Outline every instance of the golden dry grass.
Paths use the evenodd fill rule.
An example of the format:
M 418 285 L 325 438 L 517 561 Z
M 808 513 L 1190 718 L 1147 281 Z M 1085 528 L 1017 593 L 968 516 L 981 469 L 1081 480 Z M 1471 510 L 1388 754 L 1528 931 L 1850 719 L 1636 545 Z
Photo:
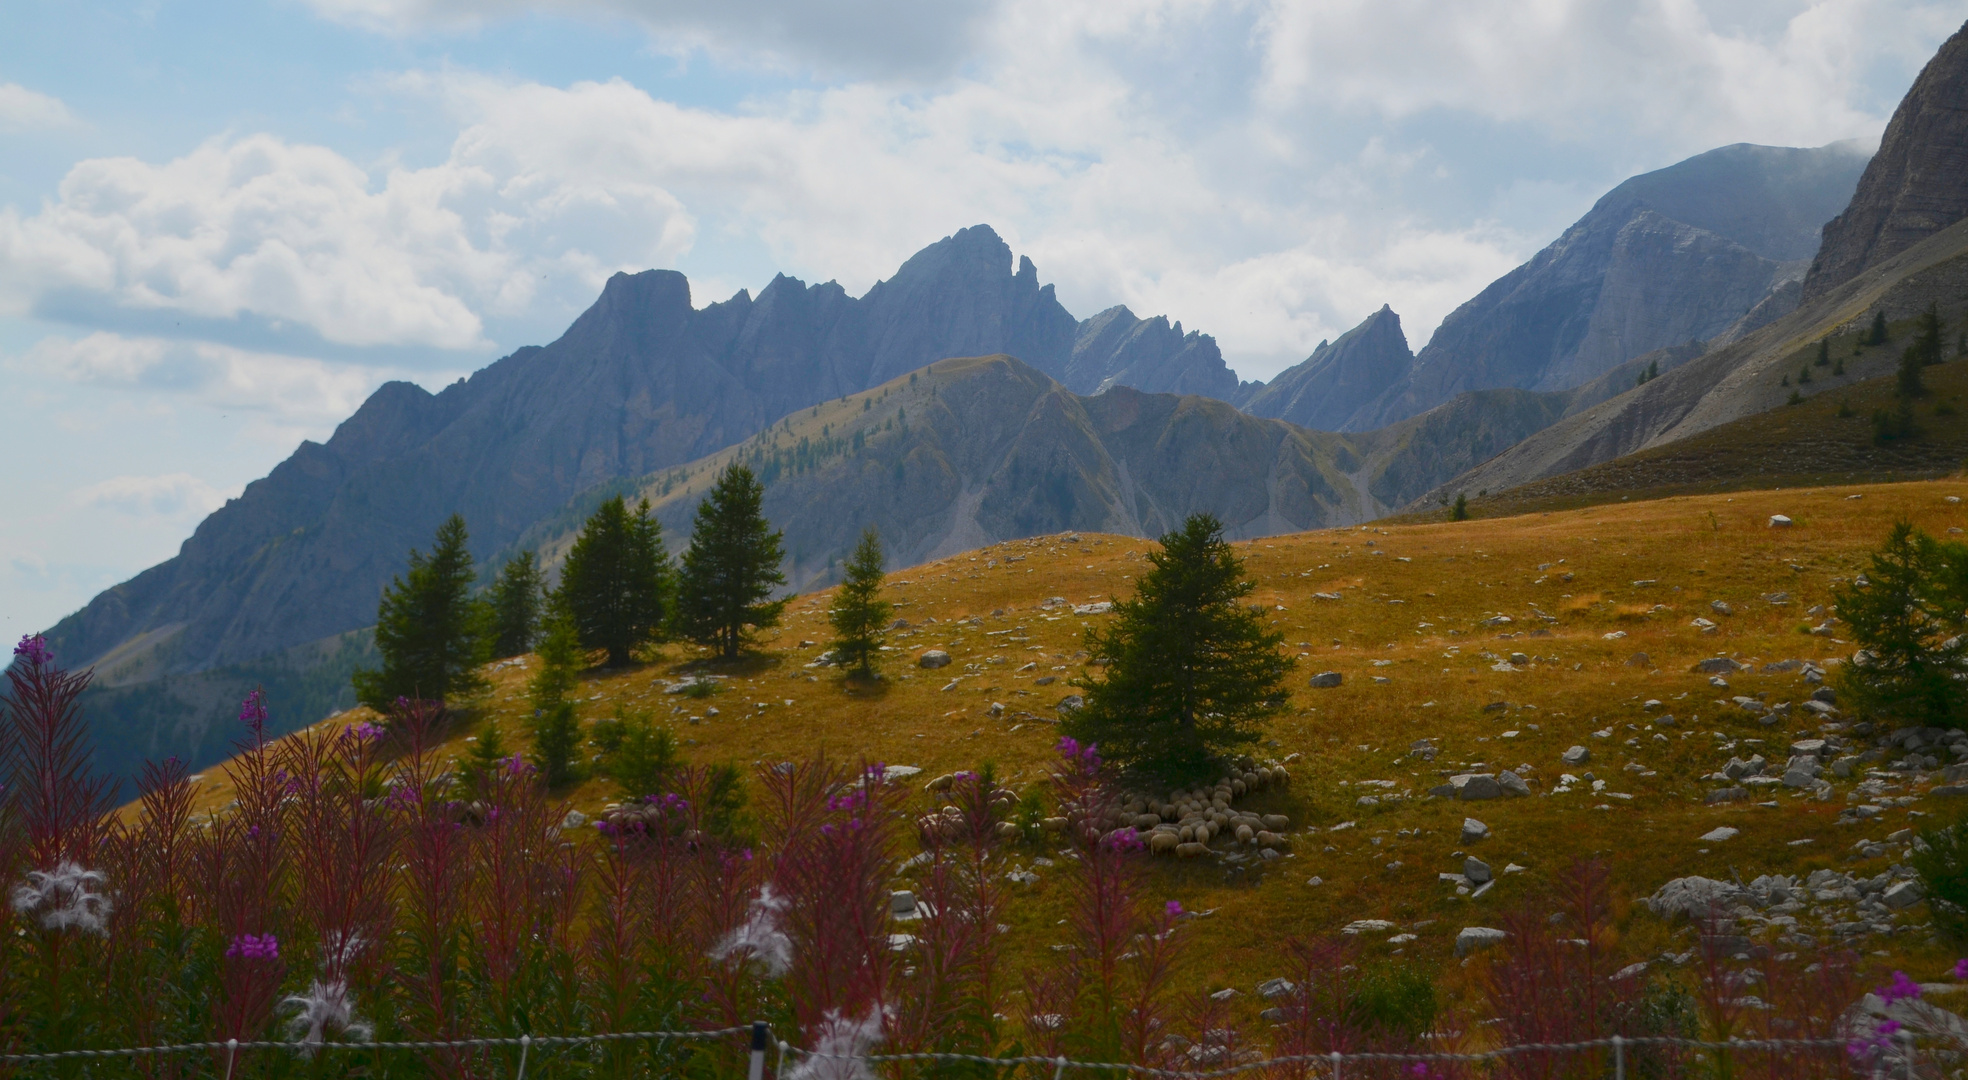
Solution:
M 1372 940 L 1368 950 L 1448 969 L 1450 995 L 1459 994 L 1453 935 L 1535 897 L 1573 856 L 1606 859 L 1618 891 L 1637 899 L 1673 876 L 1796 873 L 1837 865 L 1860 835 L 1877 839 L 1910 823 L 1905 809 L 1861 827 L 1836 825 L 1847 785 L 1828 803 L 1779 794 L 1780 808 L 1702 805 L 1703 775 L 1727 760 L 1715 731 L 1781 761 L 1788 742 L 1817 728 L 1801 709 L 1787 725 L 1767 729 L 1717 697 L 1767 690 L 1771 702 L 1808 696 L 1799 676 L 1740 673 L 1725 693 L 1691 670 L 1698 660 L 1723 653 L 1750 662 L 1849 655 L 1852 647 L 1799 629 L 1902 516 L 1937 534 L 1967 525 L 1968 481 L 1944 481 L 1671 498 L 1488 520 L 1320 531 L 1236 545 L 1298 664 L 1291 712 L 1273 725 L 1263 756 L 1296 757 L 1291 791 L 1265 791 L 1251 805 L 1292 815 L 1296 851 L 1253 883 L 1227 883 L 1224 869 L 1203 860 L 1153 862 L 1152 891 L 1215 915 L 1197 922 L 1185 985 L 1250 987 L 1278 972 L 1278 943 L 1289 935 L 1330 933 L 1354 918 L 1389 918 L 1420 936 L 1402 947 Z M 670 645 L 658 662 L 630 672 L 591 672 L 580 693 L 585 720 L 642 707 L 672 726 L 691 760 L 754 763 L 826 755 L 922 766 L 927 776 L 993 761 L 1014 788 L 1043 782 L 1057 735 L 1051 706 L 1066 692 L 1086 619 L 1038 607 L 1050 596 L 1078 603 L 1127 593 L 1149 543 L 1121 536 L 1016 541 L 892 574 L 888 592 L 912 627 L 895 635 L 888 684 L 857 691 L 829 670 L 804 667 L 824 648 L 826 594 L 797 598 L 780 628 L 710 701 L 661 694 L 661 682 L 702 664 L 695 650 Z M 1064 889 L 1054 868 L 1016 906 L 1011 949 L 1036 955 L 1059 940 Z M 1476 765 L 1522 771 L 1537 793 L 1531 798 L 1471 804 L 1423 797 L 1427 788 Z M 1522 865 L 1479 900 L 1460 898 L 1436 874 L 1460 869 L 1459 827 L 1466 813 L 1487 821 L 1494 834 L 1471 849 L 1495 868 Z M 520 746 L 526 670 L 499 670 L 485 708 Z M 1593 772 L 1629 801 L 1581 790 L 1554 795 L 1562 751 L 1577 743 L 1591 748 Z M 1639 957 L 1666 947 L 1670 930 L 1635 906 L 1622 906 L 1618 925 Z M 1890 961 L 1928 978 L 1951 960 L 1916 934 L 1889 941 Z M 614 796 L 604 779 L 571 792 L 572 804 L 592 813 Z M 215 808 L 230 799 L 221 768 L 206 772 L 200 803 Z M 916 654 L 946 647 L 956 662 L 937 672 L 914 667 Z M 1305 680 L 1326 669 L 1345 675 L 1340 689 L 1309 690 Z M 1742 830 L 1734 841 L 1703 845 L 1696 837 L 1723 823 Z M 1645 700 L 1659 699 L 1680 725 L 1656 730 Z M 1411 743 L 1427 737 L 1441 749 L 1432 764 L 1406 756 Z M 1493 670 L 1514 651 L 1533 658 L 1521 671 Z M 1711 636 L 1689 626 L 1697 615 L 1722 624 Z M 1710 614 L 1717 598 L 1736 606 L 1732 618 Z M 1788 530 L 1767 527 L 1776 512 L 1795 519 Z M 1787 606 L 1758 598 L 1788 592 Z

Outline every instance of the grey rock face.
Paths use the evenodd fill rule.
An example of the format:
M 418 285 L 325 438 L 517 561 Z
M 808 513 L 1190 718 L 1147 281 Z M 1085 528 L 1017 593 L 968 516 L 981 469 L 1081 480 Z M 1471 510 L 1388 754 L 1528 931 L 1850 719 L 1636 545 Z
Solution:
M 1368 429 L 1432 408 L 1465 391 L 1491 387 L 1557 390 L 1582 385 L 1626 361 L 1669 346 L 1746 332 L 1736 324 L 1787 281 L 1796 280 L 1813 249 L 1816 227 L 1846 203 L 1866 160 L 1862 150 L 1847 143 L 1800 150 L 1738 143 L 1623 182 L 1551 245 L 1452 313 L 1416 357 L 1412 372 L 1359 414 L 1353 423 Z M 1795 303 L 1780 300 L 1756 325 L 1776 317 Z
M 1410 373 L 1415 358 L 1401 329 L 1399 316 L 1385 306 L 1333 342 L 1322 342 L 1307 360 L 1281 373 L 1243 402 L 1241 407 L 1254 415 L 1279 418 L 1309 428 L 1336 431 L 1364 430 L 1354 415 Z
M 1848 207 L 1823 228 L 1822 244 L 1802 285 L 1805 303 L 1822 296 L 1863 271 L 1968 216 L 1968 108 L 1968 29 L 1967 25 L 1949 39 L 1923 69 L 1889 123 L 1877 152 L 1861 177 Z
M 1309 686 L 1313 688 L 1331 688 L 1341 686 L 1343 678 L 1340 672 L 1324 672 L 1314 675 L 1309 682 Z
M 1192 330 L 1185 335 L 1179 322 L 1172 325 L 1165 316 L 1139 319 L 1125 306 L 1115 306 L 1079 324 L 1067 365 L 1056 377 L 1075 393 L 1094 394 L 1120 385 L 1151 393 L 1196 394 L 1233 402 L 1239 396 L 1239 381 L 1224 361 L 1213 337 Z

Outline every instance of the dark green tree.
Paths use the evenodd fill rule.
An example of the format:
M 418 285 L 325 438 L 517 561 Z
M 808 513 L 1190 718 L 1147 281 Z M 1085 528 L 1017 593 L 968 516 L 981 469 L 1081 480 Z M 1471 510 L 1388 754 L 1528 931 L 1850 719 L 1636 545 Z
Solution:
M 596 722 L 592 727 L 590 741 L 600 753 L 600 769 L 618 784 L 623 797 L 634 799 L 666 791 L 671 778 L 682 764 L 675 738 L 668 729 L 660 726 L 646 710 L 626 710 L 619 707 L 613 718 Z
M 1816 366 L 1829 366 L 1831 362 L 1829 350 L 1829 338 L 1822 338 L 1818 344 L 1815 361 Z
M 841 668 L 865 679 L 875 676 L 875 662 L 885 638 L 885 629 L 893 613 L 893 606 L 882 598 L 884 552 L 878 533 L 871 527 L 866 530 L 844 569 L 844 580 L 836 592 L 829 613 L 829 620 L 837 637 L 830 645 L 833 662 Z
M 1896 392 L 1902 399 L 1910 399 L 1922 396 L 1927 392 L 1922 377 L 1924 362 L 1915 346 L 1909 346 L 1904 351 L 1897 367 Z
M 734 464 L 722 472 L 695 515 L 691 541 L 682 559 L 676 608 L 678 626 L 690 640 L 713 647 L 722 658 L 735 659 L 755 628 L 776 625 L 787 600 L 767 600 L 786 580 L 779 567 L 784 558 L 782 533 L 772 530 L 761 511 L 763 489 L 748 467 Z
M 537 651 L 542 667 L 529 682 L 529 696 L 533 711 L 531 726 L 534 743 L 532 758 L 548 788 L 560 788 L 576 778 L 575 757 L 580 741 L 580 724 L 570 697 L 578 683 L 578 674 L 587 661 L 572 622 L 563 617 L 550 620 Z
M 475 795 L 482 795 L 486 789 L 485 778 L 494 770 L 504 767 L 510 756 L 496 720 L 488 720 L 468 749 L 461 764 L 462 779 L 467 789 Z
M 1451 509 L 1451 521 L 1467 521 L 1469 517 L 1468 503 L 1466 493 L 1458 493 Z
M 1215 517 L 1200 513 L 1160 539 L 1161 549 L 1148 555 L 1153 568 L 1139 580 L 1135 597 L 1115 604 L 1115 618 L 1107 628 L 1089 627 L 1085 637 L 1087 653 L 1107 661 L 1102 677 L 1085 681 L 1086 703 L 1062 719 L 1063 732 L 1083 742 L 1097 744 L 1106 760 L 1161 778 L 1178 779 L 1202 775 L 1233 749 L 1259 741 L 1263 721 L 1283 710 L 1286 697 L 1283 681 L 1294 662 L 1277 651 L 1283 634 L 1266 630 L 1261 613 L 1242 602 L 1254 589 Z
M 1889 339 L 1886 319 L 1884 310 L 1876 311 L 1869 328 L 1862 337 L 1863 343 L 1867 345 L 1878 345 L 1885 344 Z
M 1835 591 L 1836 611 L 1862 649 L 1857 659 L 1840 672 L 1840 691 L 1852 708 L 1882 719 L 1918 726 L 1961 727 L 1968 723 L 1968 544 L 1938 540 L 1903 521 L 1895 525 L 1884 547 L 1872 557 L 1864 588 L 1855 583 Z
M 544 581 L 533 551 L 523 551 L 506 563 L 491 586 L 489 601 L 491 625 L 487 636 L 491 639 L 491 657 L 498 660 L 531 652 L 537 634 L 545 600 Z
M 1938 365 L 1945 360 L 1945 324 L 1939 317 L 1937 304 L 1930 303 L 1929 307 L 1916 320 L 1915 335 L 1910 348 L 1918 358 L 1922 366 Z
M 653 518 L 646 499 L 631 513 L 621 495 L 601 503 L 570 548 L 555 597 L 556 606 L 570 619 L 582 648 L 606 650 L 610 667 L 630 663 L 637 648 L 658 639 L 665 623 L 671 573 L 658 522 Z
M 379 607 L 374 641 L 382 662 L 381 670 L 357 670 L 352 678 L 359 702 L 385 712 L 400 698 L 451 701 L 481 690 L 487 684 L 476 669 L 486 658 L 482 613 L 469 596 L 475 573 L 465 521 L 455 513 L 438 528 L 428 556 L 412 548 L 407 571 L 385 589 Z

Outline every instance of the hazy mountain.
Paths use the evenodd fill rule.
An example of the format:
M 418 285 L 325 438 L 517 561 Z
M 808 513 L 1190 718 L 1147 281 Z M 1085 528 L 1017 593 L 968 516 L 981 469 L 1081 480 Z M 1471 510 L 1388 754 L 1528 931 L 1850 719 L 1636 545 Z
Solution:
M 1824 226 L 1822 243 L 1803 286 L 1803 299 L 1817 299 L 1861 272 L 1968 216 L 1968 25 L 1941 46 L 1898 107 L 1846 210 Z
M 1224 362 L 1214 337 L 1194 331 L 1184 334 L 1180 322 L 1171 325 L 1165 316 L 1139 320 L 1126 306 L 1114 306 L 1079 324 L 1068 364 L 1060 378 L 1065 385 L 1079 393 L 1097 393 L 1116 385 L 1152 392 L 1199 394 L 1233 402 L 1239 394 L 1239 380 Z
M 1253 393 L 1242 405 L 1251 414 L 1282 419 L 1310 428 L 1335 431 L 1364 430 L 1356 415 L 1410 373 L 1415 360 L 1401 327 L 1399 316 L 1386 305 L 1360 324 L 1332 342 L 1321 342 L 1308 359 L 1281 373 Z
M 1877 349 L 1845 362 L 1846 376 L 1792 383 L 1824 337 L 1849 333 L 1881 312 L 1891 321 L 1910 319 L 1934 303 L 1952 327 L 1968 318 L 1968 179 L 1968 121 L 1960 108 L 1968 83 L 1968 26 L 1941 47 L 1898 108 L 1883 145 L 1843 212 L 1823 229 L 1823 241 L 1797 307 L 1747 334 L 1738 326 L 1732 340 L 1638 388 L 1577 412 L 1440 488 L 1434 497 L 1453 490 L 1498 491 L 1606 462 L 1635 451 L 1658 447 L 1744 417 L 1781 407 L 1795 395 L 1808 397 L 1893 370 L 1898 349 Z
M 1762 302 L 1801 275 L 1815 246 L 1818 226 L 1846 204 L 1867 158 L 1860 146 L 1843 142 L 1810 150 L 1733 144 L 1620 183 L 1556 241 L 1445 318 L 1406 376 L 1347 421 L 1354 429 L 1378 426 L 1433 407 L 1464 391 L 1487 387 L 1563 390 L 1589 382 L 1621 363 L 1658 349 L 1754 328 L 1740 323 L 1754 309 L 1765 323 L 1788 307 Z
M 1194 395 L 1148 394 L 1121 386 L 1095 396 L 1079 395 L 1032 367 L 1005 355 L 940 361 L 930 369 L 848 398 L 801 411 L 744 442 L 691 464 L 649 476 L 628 490 L 650 498 L 675 543 L 681 541 L 710 479 L 733 460 L 748 463 L 766 483 L 765 512 L 785 534 L 794 589 L 826 585 L 865 527 L 879 528 L 896 568 L 1011 538 L 1075 530 L 1158 536 L 1198 510 L 1218 515 L 1232 537 L 1254 537 L 1355 523 L 1381 515 L 1559 418 L 1566 395 L 1499 390 L 1476 393 L 1382 431 L 1346 436 L 1248 415 L 1218 400 Z M 525 538 L 555 562 L 577 531 L 588 501 L 584 497 Z

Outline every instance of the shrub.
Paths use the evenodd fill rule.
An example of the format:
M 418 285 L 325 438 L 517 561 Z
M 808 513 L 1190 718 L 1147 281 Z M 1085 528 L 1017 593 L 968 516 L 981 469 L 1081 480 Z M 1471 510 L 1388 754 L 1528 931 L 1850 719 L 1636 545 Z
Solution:
M 656 723 L 647 711 L 625 709 L 619 705 L 613 717 L 591 725 L 589 740 L 600 753 L 600 770 L 617 783 L 623 796 L 633 799 L 663 793 L 681 764 L 677 743 L 670 731 Z
M 1968 820 L 1958 818 L 1951 823 L 1922 831 L 1909 860 L 1924 888 L 1930 915 L 1936 927 L 1956 943 L 1968 943 Z
M 1834 591 L 1835 608 L 1862 649 L 1840 674 L 1841 687 L 1856 707 L 1877 716 L 1915 725 L 1959 727 L 1968 713 L 1968 595 L 1968 544 L 1935 539 L 1904 521 L 1896 524 L 1883 547 L 1872 556 L 1864 587 L 1854 584 Z

